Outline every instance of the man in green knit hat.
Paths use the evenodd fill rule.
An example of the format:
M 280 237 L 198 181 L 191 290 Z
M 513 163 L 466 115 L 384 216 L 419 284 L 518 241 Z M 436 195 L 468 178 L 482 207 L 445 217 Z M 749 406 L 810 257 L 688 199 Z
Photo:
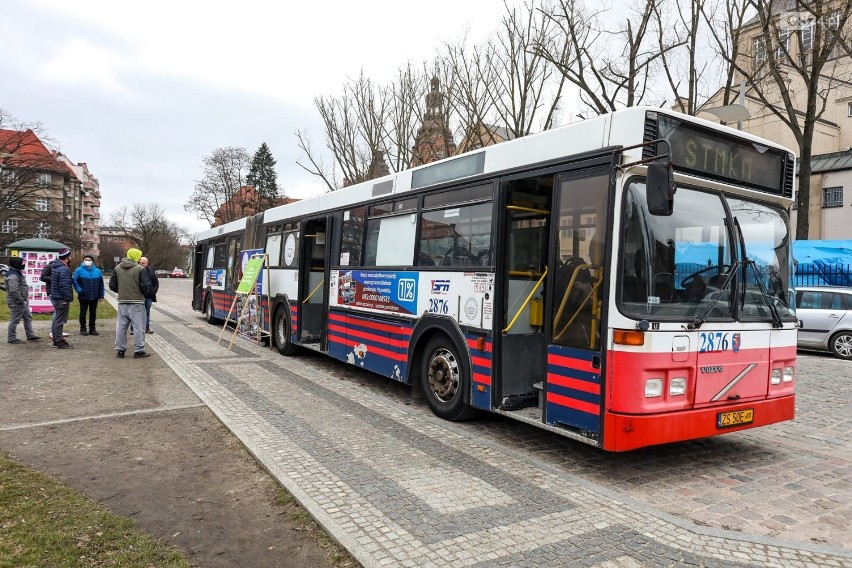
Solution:
M 127 331 L 131 325 L 137 330 L 144 330 L 146 321 L 145 302 L 145 297 L 149 290 L 150 283 L 146 270 L 139 264 L 139 260 L 142 256 L 142 251 L 136 248 L 130 248 L 126 255 L 115 269 L 110 279 L 109 288 L 118 295 L 118 317 L 116 327 L 115 349 L 118 358 L 124 358 L 127 345 Z M 145 333 L 134 333 L 134 358 L 147 357 L 151 355 L 144 350 Z

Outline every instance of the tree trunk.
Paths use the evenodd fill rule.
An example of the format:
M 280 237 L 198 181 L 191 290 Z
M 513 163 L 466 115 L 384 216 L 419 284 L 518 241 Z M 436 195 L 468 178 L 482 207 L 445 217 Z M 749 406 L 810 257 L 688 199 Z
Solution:
M 812 152 L 811 143 L 801 145 L 800 150 L 801 154 L 799 160 L 799 183 L 797 196 L 796 200 L 797 204 L 797 214 L 796 231 L 795 236 L 796 240 L 807 240 L 809 237 L 809 205 L 810 199 L 811 163 L 811 156 Z

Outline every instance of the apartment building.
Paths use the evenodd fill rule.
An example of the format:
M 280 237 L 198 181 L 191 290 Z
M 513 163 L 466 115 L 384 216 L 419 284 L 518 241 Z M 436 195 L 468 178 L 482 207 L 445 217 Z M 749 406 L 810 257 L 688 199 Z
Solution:
M 84 193 L 84 183 L 63 156 L 48 149 L 32 130 L 21 131 L 0 129 L 0 255 L 9 256 L 8 243 L 27 238 L 48 238 L 67 244 L 78 256 L 84 253 L 83 225 Z

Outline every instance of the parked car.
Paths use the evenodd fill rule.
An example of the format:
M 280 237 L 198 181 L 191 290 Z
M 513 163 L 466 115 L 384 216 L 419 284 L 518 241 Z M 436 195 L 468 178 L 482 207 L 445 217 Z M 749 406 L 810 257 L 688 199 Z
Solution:
M 159 278 L 169 278 L 171 273 L 169 272 L 171 271 L 164 270 L 160 269 L 162 270 L 155 270 L 155 275 Z
M 848 360 L 852 359 L 852 298 L 852 288 L 842 287 L 798 287 L 796 291 L 796 312 L 801 324 L 798 334 L 798 347 L 803 348 L 830 351 L 837 357 Z
M 169 277 L 172 278 L 186 278 L 187 276 L 182 269 L 178 268 L 174 268 L 172 272 L 170 273 Z
M 5 290 L 5 281 L 6 273 L 9 267 L 8 265 L 0 263 L 0 289 Z

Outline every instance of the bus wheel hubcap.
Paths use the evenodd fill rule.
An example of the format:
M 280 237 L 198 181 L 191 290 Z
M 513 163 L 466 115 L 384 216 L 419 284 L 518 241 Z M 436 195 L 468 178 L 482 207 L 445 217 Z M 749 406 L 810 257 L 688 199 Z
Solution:
M 443 402 L 448 402 L 452 400 L 458 391 L 459 381 L 459 373 L 458 364 L 453 353 L 446 349 L 442 348 L 435 352 L 431 358 L 428 371 L 428 378 L 430 389 L 439 400 Z

